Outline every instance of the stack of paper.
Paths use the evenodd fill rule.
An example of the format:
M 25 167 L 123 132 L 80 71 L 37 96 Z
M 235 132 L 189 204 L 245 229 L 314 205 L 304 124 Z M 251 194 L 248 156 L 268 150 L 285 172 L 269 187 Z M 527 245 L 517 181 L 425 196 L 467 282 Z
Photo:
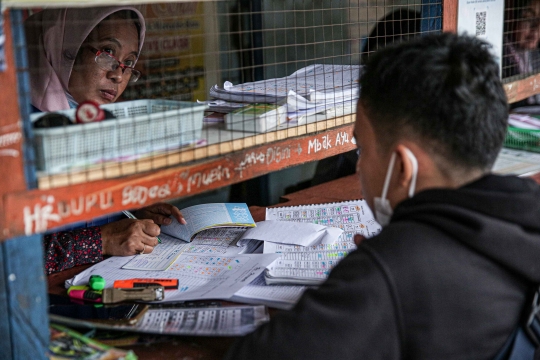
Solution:
M 274 104 L 251 104 L 226 115 L 225 120 L 226 126 L 228 130 L 233 130 L 255 132 L 265 132 L 287 121 L 287 107 Z
M 216 85 L 210 89 L 210 97 L 215 98 L 214 103 L 222 101 L 221 106 L 228 106 L 230 110 L 235 109 L 233 104 L 240 103 L 244 104 L 248 103 L 283 104 L 283 111 L 286 116 L 270 114 L 265 115 L 264 123 L 253 117 L 246 118 L 235 121 L 236 128 L 231 127 L 232 121 L 228 122 L 228 129 L 261 132 L 267 131 L 282 123 L 284 119 L 289 120 L 300 119 L 299 123 L 305 122 L 307 116 L 327 112 L 336 108 L 341 115 L 353 113 L 359 94 L 359 80 L 361 72 L 361 66 L 355 65 L 342 65 L 314 64 L 299 70 L 287 77 L 234 85 L 230 82 L 225 82 L 222 89 Z M 253 127 L 249 124 L 239 124 L 241 120 L 245 123 L 254 122 Z M 274 116 L 273 121 L 267 121 L 270 116 Z
M 197 103 L 204 104 L 208 106 L 208 110 L 220 113 L 229 113 L 242 108 L 248 105 L 247 103 L 232 102 L 228 102 L 223 100 L 217 100 L 203 101 L 197 100 Z
M 292 120 L 305 117 L 319 113 L 324 113 L 338 108 L 342 110 L 340 115 L 346 115 L 354 112 L 359 94 L 358 86 L 354 88 L 357 90 L 348 92 L 346 97 L 344 93 L 340 96 L 324 98 L 320 95 L 318 100 L 312 100 L 315 96 L 317 92 L 312 92 L 309 100 L 291 91 L 290 92 L 287 98 L 287 120 Z
M 361 66 L 357 65 L 342 65 L 314 64 L 299 70 L 289 76 L 282 78 L 272 79 L 235 85 L 229 82 L 225 82 L 223 88 L 219 88 L 217 85 L 211 88 L 210 92 L 210 96 L 221 100 L 241 102 L 246 103 L 275 103 L 285 98 L 291 90 L 301 96 L 307 97 L 312 93 L 316 94 L 314 100 L 321 100 L 321 96 L 325 99 L 342 97 L 351 92 L 351 88 L 358 86 L 360 75 Z
M 232 301 L 251 304 L 263 304 L 275 308 L 287 310 L 293 307 L 301 297 L 308 286 L 292 285 L 267 285 L 266 283 L 264 274 L 261 275 L 238 291 L 229 299 Z
M 104 278 L 108 287 L 112 287 L 114 281 L 133 278 L 162 278 L 179 279 L 179 289 L 166 291 L 164 302 L 223 298 L 228 299 L 243 287 L 251 282 L 265 270 L 263 269 L 279 257 L 275 254 L 238 254 L 240 248 L 236 246 L 230 246 L 235 240 L 217 240 L 212 243 L 205 242 L 195 243 L 197 239 L 188 244 L 166 238 L 163 243 L 156 246 L 154 251 L 166 249 L 153 258 L 148 255 L 137 255 L 129 257 L 111 257 L 90 267 L 66 282 L 66 288 L 73 285 L 87 285 L 91 275 L 97 274 Z M 165 270 L 159 267 L 164 259 L 177 256 Z M 181 247 L 180 252 L 175 247 Z
M 266 284 L 295 284 L 314 285 L 322 283 L 327 277 L 332 268 L 351 251 L 355 249 L 354 234 L 360 234 L 366 237 L 374 236 L 381 230 L 381 226 L 376 222 L 372 213 L 364 200 L 344 202 L 294 207 L 270 208 L 266 210 L 266 219 L 296 222 L 310 222 L 327 226 L 338 227 L 344 231 L 336 242 L 305 246 L 280 244 L 265 242 L 264 253 L 276 253 L 282 256 L 267 268 L 265 272 Z

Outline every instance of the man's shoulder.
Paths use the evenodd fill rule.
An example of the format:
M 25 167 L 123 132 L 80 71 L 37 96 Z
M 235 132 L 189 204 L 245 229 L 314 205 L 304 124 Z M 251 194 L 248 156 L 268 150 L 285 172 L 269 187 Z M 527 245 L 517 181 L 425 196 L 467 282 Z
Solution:
M 423 223 L 408 221 L 399 221 L 401 222 L 392 223 L 381 231 L 377 236 L 364 240 L 362 245 L 367 247 L 369 252 L 373 252 L 383 257 L 394 256 L 410 258 L 418 254 L 419 250 L 425 251 L 436 250 L 450 246 L 456 246 L 455 241 L 450 235 L 443 232 L 438 229 Z
M 422 223 L 410 221 L 403 221 L 386 226 L 380 234 L 363 242 L 359 247 L 358 251 L 370 257 L 373 264 L 395 282 L 414 283 L 422 279 L 430 283 L 432 277 L 437 277 L 443 273 L 454 274 L 459 277 L 471 270 L 466 266 L 458 266 L 454 259 L 469 259 L 473 264 L 479 259 L 486 260 L 483 256 L 473 250 L 458 239 L 439 229 Z

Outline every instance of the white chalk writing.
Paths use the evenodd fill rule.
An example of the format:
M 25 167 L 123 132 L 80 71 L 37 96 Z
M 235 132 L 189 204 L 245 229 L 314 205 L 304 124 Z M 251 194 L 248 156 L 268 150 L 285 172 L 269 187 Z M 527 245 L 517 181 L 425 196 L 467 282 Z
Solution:
M 282 148 L 280 147 L 270 147 L 267 149 L 266 156 L 266 164 L 270 164 L 274 162 L 278 163 L 282 161 L 290 158 L 291 152 L 289 147 Z
M 237 171 L 239 171 L 241 179 L 243 176 L 243 171 L 248 168 L 254 165 L 259 164 L 264 164 L 269 165 L 273 163 L 278 163 L 291 157 L 291 153 L 290 146 L 284 147 L 274 146 L 276 147 L 267 147 L 266 153 L 262 152 L 257 153 L 255 152 L 247 153 L 244 158 L 237 167 L 233 168 Z M 301 153 L 301 147 L 300 150 Z
M 249 153 L 247 153 L 244 158 L 237 167 L 234 168 L 234 170 L 239 171 L 241 179 L 243 176 L 243 170 L 244 170 L 252 165 L 254 165 L 258 163 L 263 164 L 265 161 L 265 154 L 261 152 L 257 153 L 253 152 Z
M 190 193 L 193 186 L 197 189 L 202 187 L 200 186 L 208 186 L 217 181 L 221 181 L 223 179 L 230 179 L 230 172 L 228 167 L 219 166 L 206 172 L 198 172 L 194 174 L 189 176 L 187 182 L 187 192 Z
M 20 154 L 18 150 L 10 149 L 1 149 L 0 152 L 0 156 L 18 157 L 19 157 Z
M 46 231 L 49 225 L 49 222 L 54 222 L 58 223 L 61 219 L 60 215 L 53 213 L 53 205 L 55 201 L 54 196 L 48 196 L 46 200 L 46 205 L 41 205 L 40 203 L 33 205 L 33 210 L 28 206 L 24 207 L 23 212 L 24 226 L 24 230 L 26 235 L 30 235 L 33 233 L 41 233 Z
M 316 138 L 312 140 L 309 140 L 308 147 L 308 154 L 312 153 L 310 152 L 316 153 L 321 150 L 324 149 L 328 149 L 332 148 L 331 142 L 329 136 L 330 135 L 325 135 L 320 139 Z
M 168 197 L 171 193 L 170 187 L 167 183 L 162 185 L 155 185 L 150 187 L 140 186 L 127 186 L 123 188 L 122 195 L 122 205 L 126 205 L 133 204 L 143 205 L 149 200 L 158 199 L 162 199 Z
M 335 146 L 339 146 L 344 145 L 350 142 L 349 135 L 349 133 L 347 132 L 338 132 L 336 136 Z
M 0 147 L 6 147 L 17 143 L 21 140 L 22 136 L 20 132 L 11 132 L 13 133 L 9 133 L 1 135 L 0 136 Z
M 90 212 L 93 208 L 97 208 L 100 210 L 105 210 L 113 206 L 113 201 L 112 192 L 109 191 L 98 194 L 91 194 L 84 196 L 79 196 L 78 198 L 74 198 L 67 201 L 59 201 L 57 205 L 58 214 L 63 218 L 71 216 L 76 216 L 80 215 L 84 212 Z

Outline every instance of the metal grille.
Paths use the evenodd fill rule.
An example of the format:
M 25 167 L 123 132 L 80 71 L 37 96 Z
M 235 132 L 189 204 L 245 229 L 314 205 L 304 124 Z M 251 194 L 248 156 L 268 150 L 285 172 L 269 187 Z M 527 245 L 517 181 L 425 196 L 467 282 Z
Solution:
M 536 0 L 506 0 L 505 5 L 504 26 L 503 49 L 502 76 L 506 82 L 518 80 L 539 72 L 540 68 L 540 54 L 539 50 L 540 30 L 540 2 Z
M 223 155 L 252 146 L 256 143 L 273 141 L 280 130 L 289 129 L 285 136 L 296 136 L 316 122 L 318 132 L 333 127 L 333 119 L 350 115 L 354 112 L 357 93 L 357 79 L 363 62 L 376 50 L 393 42 L 406 40 L 427 31 L 440 31 L 441 16 L 442 2 L 421 3 L 410 0 L 375 0 L 367 2 L 338 0 L 326 1 L 247 1 L 234 1 L 152 4 L 135 6 L 144 17 L 146 26 L 144 45 L 135 68 L 143 74 L 137 82 L 129 84 L 114 104 L 101 106 L 114 117 L 95 124 L 81 124 L 33 129 L 33 145 L 38 158 L 34 165 L 40 189 L 54 187 L 154 170 Z M 64 57 L 76 59 L 75 71 L 88 71 L 89 67 L 98 68 L 95 53 L 90 53 L 84 42 L 78 53 L 62 53 Z M 236 93 L 238 86 L 265 80 L 265 96 L 244 87 L 241 93 Z M 20 64 L 19 71 L 22 76 L 39 76 L 31 56 L 30 67 Z M 300 102 L 307 101 L 311 107 L 318 99 L 324 99 L 324 106 L 308 110 L 302 117 Z M 76 109 L 56 111 L 74 121 Z M 68 25 L 72 34 L 88 18 Z M 29 55 L 34 54 L 39 44 L 28 40 Z M 30 117 L 34 124 L 45 114 L 34 112 Z M 299 97 L 293 104 L 287 90 L 294 90 Z M 56 95 L 61 98 L 71 91 L 70 85 Z M 27 9 L 25 19 L 40 9 Z M 30 88 L 25 97 L 29 103 L 32 97 Z M 61 42 L 49 42 L 48 46 L 61 46 Z M 285 85 L 278 89 L 278 79 L 283 79 Z M 62 81 L 72 81 L 73 73 Z M 342 92 L 334 91 L 336 83 Z M 92 84 L 88 84 L 88 91 L 92 91 Z M 347 101 L 338 101 L 342 95 Z

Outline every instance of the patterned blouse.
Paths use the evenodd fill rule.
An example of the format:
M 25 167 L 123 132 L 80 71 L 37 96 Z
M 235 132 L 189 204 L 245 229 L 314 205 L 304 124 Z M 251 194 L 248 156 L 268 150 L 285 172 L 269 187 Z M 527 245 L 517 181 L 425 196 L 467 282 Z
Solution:
M 47 275 L 67 269 L 79 265 L 98 262 L 103 260 L 102 249 L 101 230 L 100 226 L 94 226 L 68 231 L 58 232 L 44 236 L 45 267 Z

